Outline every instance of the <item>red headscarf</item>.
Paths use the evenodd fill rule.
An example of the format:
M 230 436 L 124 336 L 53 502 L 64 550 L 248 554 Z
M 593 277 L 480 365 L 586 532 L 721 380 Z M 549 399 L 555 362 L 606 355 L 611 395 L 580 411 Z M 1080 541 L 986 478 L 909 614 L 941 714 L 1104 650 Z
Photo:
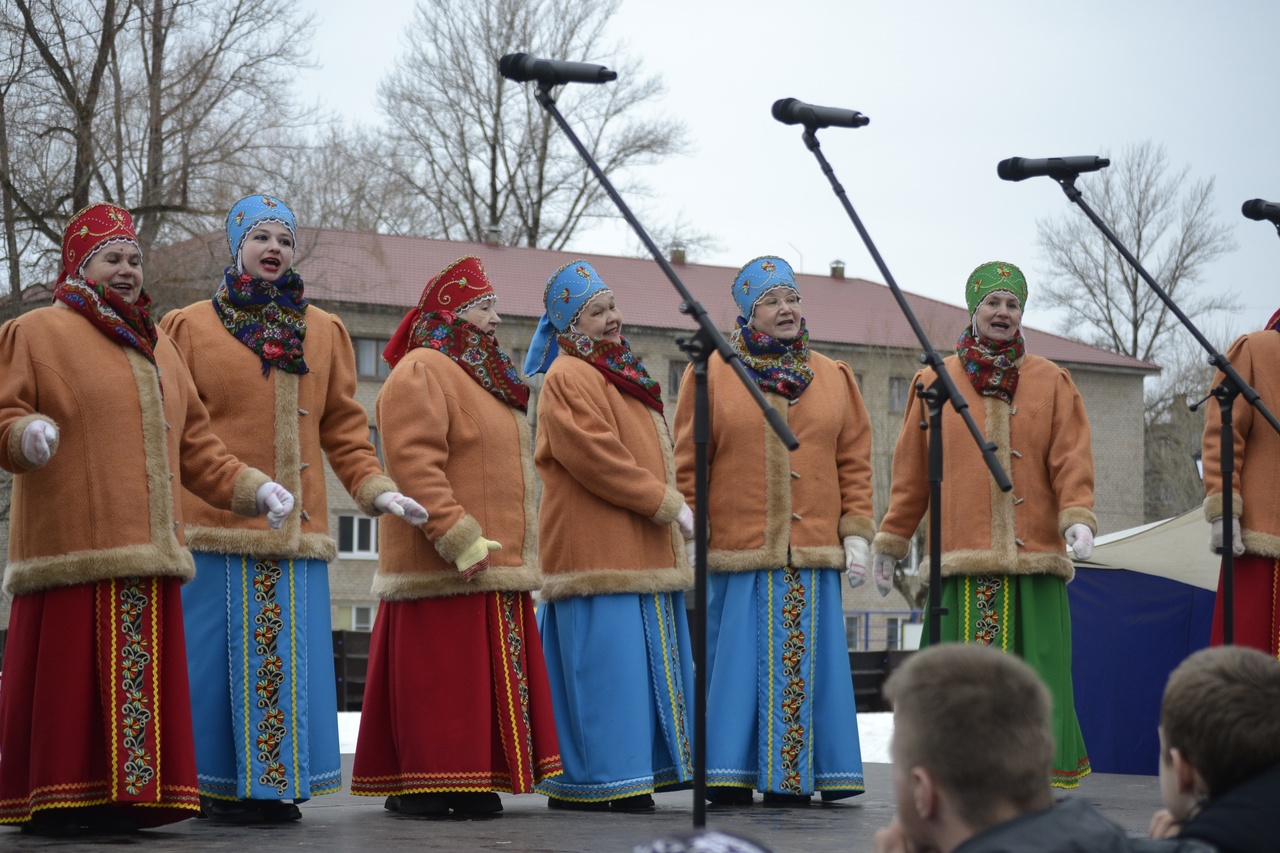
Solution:
M 132 305 L 126 302 L 114 291 L 98 282 L 83 279 L 83 269 L 93 255 L 107 245 L 115 243 L 127 243 L 137 250 L 138 246 L 131 216 L 127 210 L 111 204 L 97 204 L 84 209 L 72 217 L 64 231 L 62 247 L 62 267 L 54 292 L 54 298 L 81 314 L 105 335 L 116 343 L 136 349 L 154 364 L 155 360 L 153 349 L 158 337 L 150 316 L 151 296 L 143 289 Z
M 425 314 L 444 310 L 456 315 L 482 300 L 496 295 L 479 258 L 474 256 L 465 256 L 452 263 L 428 282 L 416 307 L 408 312 L 384 349 L 383 357 L 393 369 L 411 348 L 411 334 L 416 321 Z
M 62 267 L 58 280 L 59 284 L 69 278 L 81 278 L 83 268 L 93 254 L 109 243 L 126 242 L 138 247 L 136 234 L 130 213 L 121 207 L 109 204 L 97 204 L 85 208 L 73 216 L 64 230 L 62 246 Z
M 502 401 L 523 411 L 527 410 L 529 389 L 521 380 L 512 361 L 499 347 L 495 336 L 484 332 L 457 315 L 479 302 L 496 296 L 479 257 L 465 256 L 449 265 L 426 284 L 417 307 L 408 312 L 383 351 L 383 357 L 393 369 L 414 348 L 427 347 L 444 353 L 485 389 Z

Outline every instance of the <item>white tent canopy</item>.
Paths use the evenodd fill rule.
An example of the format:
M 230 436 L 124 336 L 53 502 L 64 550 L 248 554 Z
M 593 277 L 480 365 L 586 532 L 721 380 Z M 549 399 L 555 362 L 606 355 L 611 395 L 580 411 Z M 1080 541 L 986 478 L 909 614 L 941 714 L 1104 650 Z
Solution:
M 1212 591 L 1216 590 L 1220 566 L 1220 557 L 1209 549 L 1210 528 L 1202 508 L 1198 507 L 1178 516 L 1098 537 L 1090 560 L 1074 560 L 1076 567 L 1102 569 L 1123 569 L 1167 578 Z

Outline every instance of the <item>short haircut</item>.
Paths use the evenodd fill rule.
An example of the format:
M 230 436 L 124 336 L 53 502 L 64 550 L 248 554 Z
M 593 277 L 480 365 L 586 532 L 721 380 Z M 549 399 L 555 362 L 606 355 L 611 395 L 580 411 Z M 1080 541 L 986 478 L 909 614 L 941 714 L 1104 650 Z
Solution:
M 1224 646 L 1200 650 L 1183 661 L 1171 674 L 1163 695 L 1160 719 L 1166 751 L 1176 747 L 1202 777 L 1212 798 L 1280 762 L 1280 660 L 1254 649 L 1238 646 Z
M 1025 812 L 1046 807 L 1051 802 L 1050 779 L 1054 753 L 1051 695 L 1036 673 L 1022 660 L 987 646 L 949 643 L 915 652 L 889 679 L 884 688 L 894 707 L 893 761 L 909 769 L 918 766 L 929 769 L 956 804 L 957 813 L 972 827 L 983 828 L 997 823 L 996 810 L 1007 803 Z

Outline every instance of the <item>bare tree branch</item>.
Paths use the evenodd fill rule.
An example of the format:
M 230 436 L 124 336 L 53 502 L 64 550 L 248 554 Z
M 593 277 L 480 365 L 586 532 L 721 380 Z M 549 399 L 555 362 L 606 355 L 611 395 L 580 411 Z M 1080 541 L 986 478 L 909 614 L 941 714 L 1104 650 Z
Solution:
M 593 222 L 614 216 L 604 192 L 534 98 L 533 88 L 504 81 L 497 73 L 497 58 L 509 52 L 606 62 L 617 54 L 617 47 L 604 43 L 604 29 L 619 0 L 418 0 L 405 54 L 379 88 L 380 103 L 390 125 L 390 141 L 397 154 L 388 163 L 395 180 L 410 191 L 419 210 L 391 230 L 479 242 L 497 225 L 502 243 L 559 249 Z M 641 114 L 664 91 L 658 78 L 642 76 L 633 64 L 619 57 L 620 81 L 608 86 L 566 87 L 557 94 L 559 105 L 605 173 L 627 190 L 633 170 L 683 150 L 684 127 L 674 120 Z
M 1212 178 L 1188 183 L 1189 168 L 1171 172 L 1164 148 L 1149 141 L 1126 147 L 1112 168 L 1099 173 L 1087 189 L 1090 204 L 1189 318 L 1197 318 L 1219 311 L 1238 310 L 1235 295 L 1223 289 L 1208 294 L 1197 289 L 1203 272 L 1212 261 L 1235 248 L 1228 226 L 1215 219 Z M 1149 362 L 1163 357 L 1178 324 L 1166 305 L 1074 206 L 1065 216 L 1038 222 L 1038 240 L 1050 270 L 1040 298 L 1051 307 L 1067 308 L 1069 315 L 1062 323 L 1063 333 Z

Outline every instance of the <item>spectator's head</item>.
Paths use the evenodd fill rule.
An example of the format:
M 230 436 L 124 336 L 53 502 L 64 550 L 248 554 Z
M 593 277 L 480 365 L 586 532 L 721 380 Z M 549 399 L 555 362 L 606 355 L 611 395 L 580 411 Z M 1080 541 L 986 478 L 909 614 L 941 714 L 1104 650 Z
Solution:
M 973 834 L 1027 812 L 1050 808 L 1052 801 L 1049 784 L 1054 749 L 1049 692 L 1034 671 L 1020 659 L 983 645 L 944 644 L 915 653 L 890 678 L 884 688 L 894 707 L 894 731 L 891 747 L 896 807 L 903 832 L 918 846 L 949 850 Z
M 1163 695 L 1160 722 L 1161 750 L 1160 772 L 1162 796 L 1169 811 L 1178 820 L 1186 820 L 1198 800 L 1217 796 L 1280 761 L 1280 661 L 1258 650 L 1237 646 L 1225 646 L 1201 650 L 1188 657 L 1172 672 Z

